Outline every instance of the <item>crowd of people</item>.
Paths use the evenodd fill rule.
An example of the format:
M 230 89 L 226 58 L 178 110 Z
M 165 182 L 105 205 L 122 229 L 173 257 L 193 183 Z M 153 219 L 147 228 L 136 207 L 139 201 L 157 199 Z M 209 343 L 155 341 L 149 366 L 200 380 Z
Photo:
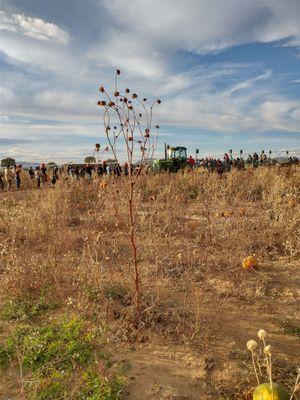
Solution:
M 246 165 L 250 165 L 255 168 L 261 165 L 273 164 L 277 161 L 271 157 L 271 153 L 269 153 L 269 158 L 263 150 L 259 156 L 255 151 L 253 154 L 249 154 L 245 161 L 242 156 L 234 158 L 231 154 L 225 153 L 223 159 L 219 158 L 210 158 L 201 159 L 196 162 L 196 165 L 201 166 L 212 171 L 216 171 L 218 174 L 222 174 L 224 171 L 228 171 L 232 168 L 236 168 L 240 170 L 244 169 Z M 299 158 L 292 156 L 287 158 L 287 162 L 292 164 L 299 164 Z
M 35 169 L 30 166 L 27 172 L 33 187 L 35 183 L 37 188 L 45 187 L 48 181 L 54 184 L 58 178 L 59 168 L 57 167 L 53 168 L 50 175 L 44 163 L 43 163 L 35 167 Z M 11 167 L 8 165 L 5 167 L 3 176 L 0 173 L 0 186 L 3 191 L 4 189 L 4 181 L 8 190 L 12 189 L 15 185 L 16 189 L 20 189 L 21 185 L 21 174 L 23 169 L 21 164 Z
M 118 163 L 108 164 L 104 161 L 97 164 L 70 164 L 66 166 L 60 166 L 62 167 L 54 166 L 48 167 L 43 163 L 34 168 L 30 166 L 28 170 L 25 171 L 28 175 L 32 187 L 40 188 L 44 188 L 48 185 L 54 186 L 59 179 L 83 180 L 87 180 L 89 182 L 96 176 L 100 177 L 103 176 L 115 176 L 117 177 L 122 175 L 126 176 L 129 175 L 129 167 L 127 162 L 122 166 Z M 5 186 L 7 190 L 11 190 L 14 186 L 18 190 L 21 186 L 21 179 L 22 165 L 18 165 L 11 167 L 9 166 L 5 167 L 4 172 L 0 177 L 0 187 L 3 191 Z M 139 167 L 132 165 L 131 170 L 132 174 L 138 173 Z
M 82 178 L 86 178 L 91 181 L 93 175 L 102 176 L 119 176 L 123 175 L 127 176 L 129 173 L 129 167 L 128 162 L 121 166 L 119 163 L 107 163 L 106 161 L 102 161 L 97 164 L 75 165 L 71 165 L 73 164 L 67 166 L 67 173 L 72 179 L 76 179 L 78 180 Z M 133 174 L 135 170 L 135 167 L 132 165 L 131 170 Z
M 8 166 L 7 166 L 4 171 L 4 179 L 6 183 L 7 188 L 9 191 L 12 187 L 15 182 L 15 184 L 17 189 L 19 189 L 21 185 L 21 178 L 22 166 L 20 165 L 16 165 L 12 168 Z M 0 174 L 0 185 L 3 191 L 4 185 L 2 176 Z
M 59 167 L 55 165 L 47 168 L 44 162 L 34 168 L 30 166 L 27 172 L 31 183 L 31 187 L 39 188 L 44 187 L 48 184 L 55 185 L 58 179 L 62 177 L 74 180 L 80 180 L 84 179 L 90 182 L 95 176 L 101 177 L 104 176 L 113 176 L 118 177 L 122 175 L 126 176 L 129 175 L 129 167 L 128 163 L 121 165 L 118 163 L 109 163 L 103 161 L 96 164 L 71 164 Z M 220 175 L 224 172 L 234 168 L 241 170 L 245 168 L 246 164 L 255 167 L 273 162 L 274 160 L 263 151 L 259 156 L 256 152 L 249 154 L 245 161 L 242 156 L 234 158 L 231 153 L 225 153 L 223 158 L 213 158 L 209 157 L 196 160 L 190 155 L 185 162 L 192 168 L 197 168 L 202 167 L 212 172 L 216 172 Z M 8 191 L 15 186 L 17 190 L 21 187 L 22 171 L 22 165 L 19 164 L 12 167 L 6 166 L 2 175 L 0 172 L 0 187 L 3 191 L 5 186 Z M 141 169 L 139 165 L 131 165 L 131 174 L 139 173 Z M 300 160 L 296 157 L 290 157 L 286 160 L 290 163 L 298 164 Z M 146 164 L 142 166 L 147 172 L 151 169 L 150 165 Z

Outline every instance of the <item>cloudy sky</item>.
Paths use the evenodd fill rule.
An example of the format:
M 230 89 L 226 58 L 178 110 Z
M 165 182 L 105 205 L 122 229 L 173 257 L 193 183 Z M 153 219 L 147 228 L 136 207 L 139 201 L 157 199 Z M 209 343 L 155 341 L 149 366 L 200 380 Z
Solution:
M 99 99 L 98 85 L 112 86 L 114 70 L 118 66 L 122 71 L 122 84 L 149 98 L 160 97 L 163 102 L 154 116 L 161 127 L 160 150 L 164 141 L 174 145 L 185 145 L 192 151 L 198 147 L 203 155 L 223 153 L 228 148 L 250 150 L 300 148 L 300 0 L 294 0 L 50 0 L 2 0 L 0 17 L 1 105 L 0 158 L 11 155 L 18 160 L 53 160 L 57 161 L 80 160 L 91 153 L 95 142 L 106 143 L 101 120 L 101 111 L 96 104 Z

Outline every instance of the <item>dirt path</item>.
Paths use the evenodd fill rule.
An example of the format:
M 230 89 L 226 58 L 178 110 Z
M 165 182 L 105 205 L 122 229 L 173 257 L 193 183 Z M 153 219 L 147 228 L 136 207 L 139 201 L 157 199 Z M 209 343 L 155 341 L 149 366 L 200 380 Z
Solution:
M 119 349 L 113 354 L 118 354 L 118 360 L 122 359 L 128 361 L 131 367 L 128 375 L 129 383 L 126 388 L 123 398 L 129 400 L 143 399 L 144 400 L 158 400 L 162 399 L 167 400 L 209 399 L 205 393 L 206 382 L 205 359 L 196 357 L 194 353 L 188 351 L 184 347 L 166 346 L 156 346 L 150 346 L 138 347 L 133 351 L 130 350 L 124 351 L 124 347 Z

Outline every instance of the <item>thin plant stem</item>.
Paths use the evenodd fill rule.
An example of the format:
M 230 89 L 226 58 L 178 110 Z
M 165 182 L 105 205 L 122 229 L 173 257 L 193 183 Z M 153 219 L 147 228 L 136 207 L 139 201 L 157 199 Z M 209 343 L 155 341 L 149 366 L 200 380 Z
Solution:
M 251 351 L 252 358 L 252 362 L 254 371 L 257 381 L 258 385 L 260 385 L 260 382 L 259 377 L 257 371 L 255 360 L 254 353 L 254 351 Z
M 290 397 L 290 400 L 292 400 L 295 394 L 298 390 L 300 387 L 300 368 L 298 368 L 298 371 L 296 379 L 294 388 L 293 389 L 292 393 Z

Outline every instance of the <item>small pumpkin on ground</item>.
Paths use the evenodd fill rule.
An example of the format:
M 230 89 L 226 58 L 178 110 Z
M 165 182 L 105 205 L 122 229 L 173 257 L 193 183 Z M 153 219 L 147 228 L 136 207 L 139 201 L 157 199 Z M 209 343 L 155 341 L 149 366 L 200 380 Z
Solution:
M 232 212 L 231 212 L 227 210 L 226 210 L 222 212 L 221 215 L 222 217 L 229 218 L 231 215 L 232 217 Z
M 273 397 L 272 395 L 272 391 L 270 383 L 263 383 L 256 387 L 253 393 L 253 400 L 289 400 L 290 396 L 287 391 L 282 385 L 275 383 L 273 383 Z
M 258 267 L 258 261 L 256 257 L 254 256 L 248 256 L 247 258 L 243 260 L 242 265 L 244 269 L 249 269 Z
M 297 203 L 296 204 L 296 199 L 294 198 L 289 198 L 288 201 L 288 206 L 291 208 L 295 207 Z
M 108 184 L 107 185 L 107 181 L 102 181 L 100 185 L 101 188 L 106 188 Z

